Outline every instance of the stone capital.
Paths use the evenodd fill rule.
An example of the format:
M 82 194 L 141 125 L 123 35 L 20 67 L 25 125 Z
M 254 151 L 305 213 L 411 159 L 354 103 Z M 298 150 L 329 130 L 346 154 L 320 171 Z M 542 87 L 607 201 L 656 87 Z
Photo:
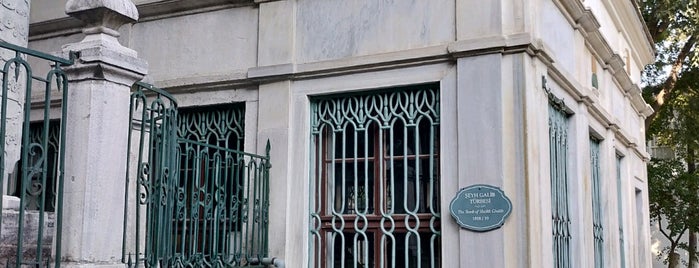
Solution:
M 65 57 L 71 52 L 76 54 L 75 64 L 63 68 L 68 76 L 68 81 L 75 82 L 89 80 L 103 80 L 123 85 L 129 88 L 136 82 L 142 79 L 147 73 L 148 66 L 146 61 L 137 57 L 134 51 L 125 47 L 117 47 L 101 45 L 90 42 L 82 42 L 68 45 L 63 48 L 63 53 Z
M 119 36 L 117 29 L 121 26 L 128 23 L 135 23 L 139 17 L 136 6 L 129 0 L 68 0 L 65 7 L 65 11 L 69 16 L 74 17 L 84 22 L 86 26 L 83 31 L 86 35 L 97 33 L 104 33 L 115 36 Z
M 109 81 L 129 87 L 135 82 L 143 78 L 147 72 L 147 63 L 143 60 L 138 58 L 137 52 L 120 44 L 117 39 L 119 35 L 117 29 L 123 24 L 136 22 L 138 18 L 138 12 L 134 4 L 129 0 L 68 0 L 66 4 L 66 13 L 82 21 L 87 25 L 82 29 L 86 37 L 80 42 L 67 45 L 63 47 L 63 56 L 68 57 L 71 52 L 77 56 L 74 65 L 64 68 L 69 77 L 69 81 L 100 80 Z

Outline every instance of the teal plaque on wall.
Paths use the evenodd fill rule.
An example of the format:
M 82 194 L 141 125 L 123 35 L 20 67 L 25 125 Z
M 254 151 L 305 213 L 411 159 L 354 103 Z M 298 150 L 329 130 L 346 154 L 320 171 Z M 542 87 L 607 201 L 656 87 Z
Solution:
M 512 203 L 501 189 L 492 185 L 476 184 L 461 189 L 450 203 L 450 210 L 457 223 L 463 228 L 474 231 L 483 232 L 493 230 L 502 226 L 512 210 Z

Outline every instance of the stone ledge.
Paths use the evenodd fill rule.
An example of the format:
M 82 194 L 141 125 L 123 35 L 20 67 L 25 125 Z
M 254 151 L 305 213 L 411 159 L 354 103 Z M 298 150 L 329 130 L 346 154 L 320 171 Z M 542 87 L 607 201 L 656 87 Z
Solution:
M 447 49 L 447 45 L 438 45 L 434 46 L 400 51 L 331 60 L 296 64 L 289 63 L 277 65 L 253 67 L 248 70 L 248 79 L 260 82 L 269 82 L 290 79 L 303 79 L 348 73 L 364 72 L 385 69 L 389 69 L 440 62 L 450 61 L 452 58 Z
M 232 87 L 244 87 L 252 85 L 253 83 L 247 79 L 247 70 L 237 70 L 224 74 L 212 74 L 200 75 L 153 81 L 150 77 L 146 76 L 143 81 L 155 85 L 161 88 L 167 88 L 169 92 L 174 93 L 194 92 L 220 90 L 230 89 Z
M 459 57 L 474 54 L 474 51 L 500 51 L 509 50 L 509 48 L 529 46 L 534 41 L 529 33 L 519 33 L 517 34 L 470 39 L 463 40 L 459 40 L 448 45 L 447 50 L 455 57 Z
M 8 210 L 13 210 L 15 211 L 19 210 L 20 203 L 20 199 L 18 197 L 14 196 L 7 195 L 3 195 L 2 206 L 3 211 Z

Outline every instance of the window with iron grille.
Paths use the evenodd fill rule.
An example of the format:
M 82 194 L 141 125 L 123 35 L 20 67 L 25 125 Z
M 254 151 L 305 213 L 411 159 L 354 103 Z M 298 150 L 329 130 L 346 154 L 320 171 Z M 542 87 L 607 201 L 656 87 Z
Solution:
M 568 184 L 568 130 L 569 124 L 568 114 L 562 106 L 552 102 L 549 106 L 549 125 L 550 169 L 551 191 L 551 201 L 553 236 L 553 245 L 554 267 L 559 268 L 566 268 L 571 267 L 571 221 L 569 209 Z
M 604 230 L 602 222 L 603 213 L 602 208 L 600 177 L 601 177 L 600 166 L 600 141 L 592 137 L 590 139 L 590 161 L 591 165 L 592 197 L 593 225 L 594 256 L 595 262 L 595 267 L 598 268 L 604 267 Z
M 424 86 L 376 91 L 359 95 L 337 95 L 318 97 L 311 99 L 311 149 L 310 248 L 310 267 L 441 267 L 440 199 L 439 182 L 439 129 L 440 121 L 438 84 Z
M 21 161 L 17 162 L 16 177 L 9 189 L 14 189 L 12 195 L 25 199 L 26 210 L 40 210 L 54 212 L 56 207 L 56 200 L 57 192 L 56 184 L 58 161 L 58 156 L 60 141 L 60 121 L 53 120 L 49 122 L 47 131 L 45 131 L 44 122 L 29 123 L 29 144 L 42 144 L 45 134 L 47 134 L 46 143 L 46 170 L 42 170 L 41 153 L 41 146 L 32 146 L 30 150 L 28 166 L 37 168 L 28 174 L 30 175 L 27 181 L 23 185 L 21 179 Z
M 189 140 L 196 141 L 225 148 L 242 151 L 244 139 L 244 130 L 245 108 L 244 103 L 231 104 L 190 108 L 180 108 L 178 111 L 178 137 Z
M 620 268 L 626 268 L 626 259 L 624 245 L 624 239 L 623 216 L 623 201 L 622 178 L 621 168 L 622 162 L 622 156 L 618 155 L 616 157 L 616 173 L 617 179 L 616 183 L 617 187 L 617 211 L 618 215 L 619 235 L 619 240 L 620 262 Z
M 181 193 L 182 211 L 186 216 L 175 217 L 174 230 L 176 237 L 176 252 L 191 257 L 192 253 L 202 254 L 209 262 L 218 258 L 224 258 L 237 247 L 231 242 L 234 234 L 241 231 L 243 208 L 247 206 L 247 201 L 242 199 L 244 188 L 243 164 L 239 154 L 233 154 L 230 150 L 243 151 L 245 107 L 243 103 L 191 108 L 179 108 L 178 113 L 178 132 L 179 180 L 178 189 Z

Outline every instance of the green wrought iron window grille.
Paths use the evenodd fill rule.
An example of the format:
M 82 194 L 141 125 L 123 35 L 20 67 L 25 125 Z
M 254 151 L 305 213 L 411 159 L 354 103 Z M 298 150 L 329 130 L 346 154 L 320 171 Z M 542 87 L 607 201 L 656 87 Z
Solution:
M 231 104 L 189 108 L 179 108 L 178 115 L 178 137 L 181 138 L 205 143 L 235 150 L 243 150 L 245 124 L 245 103 L 233 103 Z
M 25 209 L 32 210 L 37 210 L 42 209 L 48 212 L 54 212 L 56 208 L 57 187 L 56 180 L 57 179 L 60 139 L 60 121 L 49 121 L 48 135 L 46 142 L 46 171 L 30 172 L 31 176 L 29 177 L 24 190 L 25 205 Z M 44 139 L 44 122 L 36 122 L 29 125 L 29 144 L 41 144 Z M 10 187 L 12 196 L 22 197 L 21 181 L 21 176 L 17 176 Z M 39 166 L 40 163 L 41 151 L 32 151 L 28 154 L 29 158 L 28 165 L 30 167 Z M 19 164 L 17 168 L 19 175 L 22 171 L 22 168 Z M 44 183 L 42 176 L 45 172 L 46 178 Z
M 311 142 L 310 209 L 310 267 L 441 267 L 440 196 L 439 185 L 439 135 L 440 117 L 438 85 L 402 88 L 370 92 L 357 95 L 334 95 L 311 98 Z
M 622 175 L 621 171 L 622 165 L 622 156 L 618 155 L 616 157 L 616 175 L 617 179 L 616 183 L 617 189 L 617 211 L 618 215 L 619 235 L 619 241 L 620 263 L 620 268 L 626 268 L 626 259 L 624 245 L 624 238 L 623 215 L 623 200 L 622 179 Z
M 175 252 L 179 253 L 184 263 L 191 262 L 192 255 L 200 254 L 207 262 L 214 262 L 218 258 L 224 263 L 229 261 L 224 259 L 232 252 L 240 250 L 242 243 L 240 237 L 231 245 L 232 233 L 240 233 L 243 223 L 243 217 L 249 204 L 247 199 L 242 198 L 245 194 L 245 162 L 243 155 L 234 153 L 230 150 L 242 151 L 244 142 L 244 128 L 245 108 L 244 103 L 178 109 L 178 125 L 179 189 L 185 196 L 178 200 L 177 210 L 189 211 L 189 217 L 182 217 L 175 220 L 175 227 L 173 231 L 177 239 Z
M 596 268 L 600 268 L 604 267 L 604 229 L 602 221 L 603 219 L 602 202 L 600 176 L 601 178 L 600 155 L 600 141 L 592 136 L 590 139 L 590 161 L 591 165 L 592 197 L 593 225 L 594 256 Z
M 129 133 L 129 152 L 137 155 L 127 163 L 126 180 L 125 204 L 122 261 L 129 267 L 263 267 L 259 260 L 268 256 L 269 170 L 269 141 L 264 156 L 243 152 L 245 104 L 229 104 L 217 106 L 178 109 L 176 100 L 168 93 L 151 85 L 139 82 L 135 84 L 131 99 L 130 117 L 133 123 Z M 135 186 L 129 187 L 131 180 L 136 180 Z
M 568 114 L 561 101 L 555 101 L 551 100 L 549 107 L 549 125 L 550 169 L 551 191 L 551 201 L 553 236 L 553 245 L 554 267 L 559 268 L 567 268 L 571 267 L 571 220 L 569 208 L 568 183 L 568 133 L 569 123 Z

